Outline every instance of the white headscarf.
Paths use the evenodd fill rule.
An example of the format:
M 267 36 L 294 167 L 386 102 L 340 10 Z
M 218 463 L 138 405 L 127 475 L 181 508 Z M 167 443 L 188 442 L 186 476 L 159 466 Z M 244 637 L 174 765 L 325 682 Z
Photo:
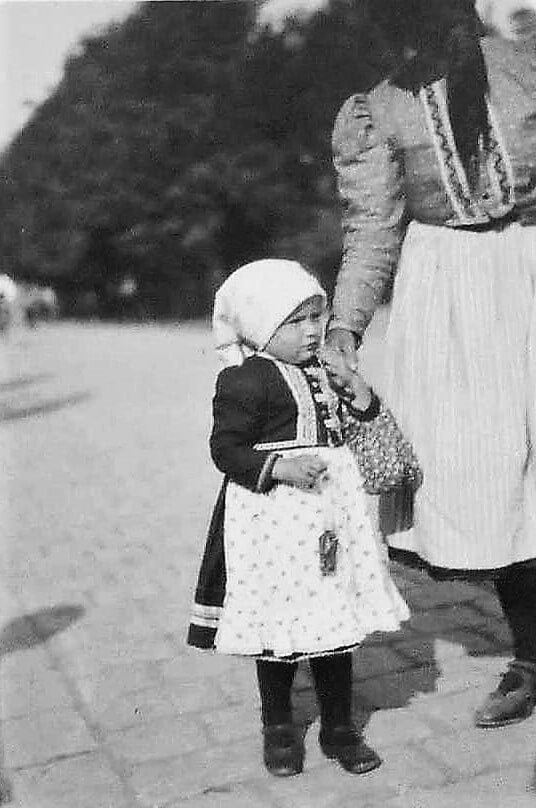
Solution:
M 264 259 L 244 265 L 230 275 L 216 293 L 212 321 L 217 352 L 225 365 L 240 365 L 246 357 L 264 349 L 277 329 L 297 307 L 313 296 L 320 296 L 325 302 L 326 294 L 316 279 L 297 262 L 283 259 Z

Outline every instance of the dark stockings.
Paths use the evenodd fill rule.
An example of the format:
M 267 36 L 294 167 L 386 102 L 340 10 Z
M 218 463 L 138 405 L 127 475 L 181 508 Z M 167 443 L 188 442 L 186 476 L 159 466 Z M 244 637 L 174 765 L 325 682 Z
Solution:
M 311 658 L 310 665 L 320 710 L 321 722 L 323 727 L 347 726 L 351 723 L 352 701 L 352 655 L 347 653 L 330 656 Z
M 257 660 L 256 665 L 259 690 L 261 702 L 261 713 L 263 726 L 273 726 L 279 724 L 290 723 L 292 719 L 291 696 L 291 689 L 298 663 L 273 662 L 269 661 Z
M 322 726 L 347 726 L 351 721 L 352 681 L 352 658 L 350 653 L 309 659 L 320 711 Z M 261 711 L 263 726 L 292 722 L 291 689 L 297 667 L 296 663 L 273 662 L 258 660 L 256 664 L 259 689 L 261 701 Z
M 503 611 L 512 632 L 516 659 L 536 663 L 536 565 L 535 561 L 513 564 L 501 571 L 495 581 L 495 585 Z

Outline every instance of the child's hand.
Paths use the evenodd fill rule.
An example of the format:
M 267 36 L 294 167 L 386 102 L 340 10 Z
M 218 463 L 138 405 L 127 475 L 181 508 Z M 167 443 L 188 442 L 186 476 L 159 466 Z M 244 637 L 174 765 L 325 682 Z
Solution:
M 359 373 L 355 373 L 350 386 L 353 396 L 352 403 L 351 401 L 352 406 L 360 410 L 366 410 L 371 403 L 372 393 L 371 389 Z
M 322 357 L 322 362 L 326 371 L 330 384 L 336 393 L 344 398 L 351 399 L 352 405 L 364 411 L 369 406 L 371 399 L 371 390 L 363 378 L 357 371 L 353 371 L 349 369 L 346 359 L 342 352 L 333 350 L 328 348 L 323 350 Z
M 355 371 L 348 366 L 345 356 L 342 352 L 328 347 L 323 347 L 321 355 L 321 361 L 329 380 L 331 387 L 339 394 L 344 394 L 348 392 L 352 382 Z
M 272 477 L 274 480 L 298 487 L 309 489 L 313 487 L 321 476 L 324 475 L 327 469 L 327 464 L 315 455 L 304 454 L 291 457 L 281 457 L 277 459 L 272 470 Z

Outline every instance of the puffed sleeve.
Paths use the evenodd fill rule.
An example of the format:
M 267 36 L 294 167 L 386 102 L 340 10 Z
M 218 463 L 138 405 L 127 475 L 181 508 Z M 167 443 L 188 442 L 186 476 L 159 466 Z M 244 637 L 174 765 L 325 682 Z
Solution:
M 253 491 L 266 492 L 272 485 L 271 471 L 278 455 L 271 452 L 257 450 L 253 448 L 259 437 L 263 414 L 266 410 L 262 386 L 257 378 L 247 372 L 244 366 L 225 368 L 218 376 L 213 404 L 213 426 L 210 439 L 211 456 L 217 468 L 233 481 Z
M 361 336 L 369 323 L 396 268 L 404 233 L 403 163 L 398 154 L 394 138 L 384 136 L 373 120 L 368 97 L 362 94 L 353 96 L 344 103 L 336 119 L 332 138 L 333 156 L 342 208 L 343 244 L 343 257 L 336 284 L 333 306 L 333 316 L 330 326 L 347 329 Z

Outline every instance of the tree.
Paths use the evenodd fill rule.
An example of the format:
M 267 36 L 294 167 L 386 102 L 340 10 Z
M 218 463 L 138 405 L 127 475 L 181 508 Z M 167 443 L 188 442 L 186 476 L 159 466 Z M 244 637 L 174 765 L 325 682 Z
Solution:
M 382 49 L 374 45 L 361 4 L 345 0 L 333 0 L 331 9 L 299 25 L 292 22 L 281 32 L 254 30 L 254 4 L 221 0 L 217 2 L 148 2 L 122 24 L 111 26 L 104 34 L 84 40 L 78 53 L 67 61 L 62 81 L 3 157 L 0 203 L 3 219 L 0 246 L 3 268 L 17 277 L 45 281 L 73 296 L 78 288 L 92 291 L 103 308 L 126 274 L 132 276 L 152 315 L 198 315 L 208 309 L 215 286 L 242 261 L 272 253 L 303 260 L 329 283 L 340 252 L 337 203 L 330 157 L 330 131 L 337 108 L 350 92 L 370 86 L 382 69 Z

